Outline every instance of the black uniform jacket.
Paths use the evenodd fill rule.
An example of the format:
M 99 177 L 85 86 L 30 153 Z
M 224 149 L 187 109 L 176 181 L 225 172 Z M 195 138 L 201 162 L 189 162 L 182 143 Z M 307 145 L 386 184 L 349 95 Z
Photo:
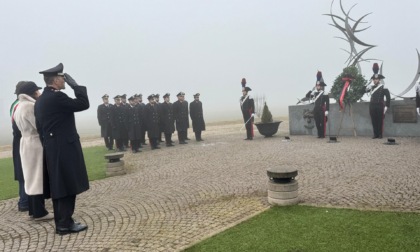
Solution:
M 240 103 L 243 116 L 244 122 L 247 122 L 247 124 L 252 124 L 252 123 L 254 119 L 250 120 L 249 120 L 253 112 L 254 114 L 255 110 L 254 99 L 249 96 L 242 96 L 240 99 Z
M 98 122 L 101 127 L 101 137 L 111 137 L 111 129 L 108 127 L 111 127 L 111 122 L 112 104 L 104 105 L 106 104 L 102 104 L 98 106 L 97 113 Z
M 188 107 L 188 103 L 187 101 L 183 101 L 182 103 L 179 101 L 177 101 L 173 103 L 173 108 L 174 118 L 176 122 L 176 130 L 179 131 L 187 131 L 189 127 L 189 122 Z
M 35 104 L 35 113 L 37 128 L 43 143 L 46 168 L 48 172 L 49 184 L 51 191 L 51 198 L 56 199 L 81 193 L 89 189 L 89 183 L 81 145 L 78 133 L 76 129 L 74 113 L 85 110 L 89 108 L 89 102 L 86 87 L 82 86 L 75 86 L 74 90 L 76 98 L 72 99 L 62 92 L 46 87 L 44 91 Z M 44 190 L 44 194 L 49 193 Z
M 126 106 L 121 104 L 120 106 L 114 105 L 112 108 L 111 119 L 112 131 L 112 135 L 114 139 L 122 139 L 127 133 L 127 108 Z
M 154 105 L 153 107 L 149 102 L 145 107 L 145 117 L 146 129 L 148 133 L 148 137 L 151 138 L 157 138 L 160 134 L 159 122 L 160 120 L 158 109 L 158 106 Z
M 168 102 L 169 103 L 163 102 L 164 103 L 160 104 L 160 111 L 161 129 L 162 127 L 164 133 L 169 134 L 174 133 L 175 129 L 174 122 L 173 107 L 172 103 Z
M 128 106 L 127 108 L 127 112 L 126 123 L 128 131 L 128 138 L 131 140 L 139 140 L 140 138 L 143 116 L 142 113 L 142 108 L 138 105 L 134 106 Z
M 195 132 L 197 131 L 201 131 L 205 130 L 205 124 L 203 116 L 202 102 L 200 101 L 195 101 L 194 99 L 194 101 L 190 103 L 190 108 L 189 106 L 190 111 L 190 115 L 192 122 L 193 131 Z

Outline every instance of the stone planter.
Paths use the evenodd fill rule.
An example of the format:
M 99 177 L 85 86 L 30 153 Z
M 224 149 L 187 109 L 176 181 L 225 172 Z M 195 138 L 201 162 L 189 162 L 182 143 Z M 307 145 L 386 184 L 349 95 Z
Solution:
M 115 152 L 117 153 L 112 153 L 104 155 L 105 159 L 108 159 L 106 174 L 108 176 L 114 176 L 127 174 L 124 166 L 124 162 L 123 160 L 119 160 L 124 156 L 124 154 L 120 152 Z
M 282 121 L 273 121 L 275 122 L 264 123 L 260 122 L 254 123 L 256 126 L 260 134 L 265 136 L 266 137 L 270 137 L 277 133 L 279 126 Z
M 278 167 L 280 168 L 271 168 L 267 170 L 267 174 L 269 178 L 269 180 L 267 184 L 268 188 L 268 202 L 273 205 L 277 205 L 281 206 L 292 205 L 298 204 L 298 183 L 295 179 L 298 173 L 296 169 Z

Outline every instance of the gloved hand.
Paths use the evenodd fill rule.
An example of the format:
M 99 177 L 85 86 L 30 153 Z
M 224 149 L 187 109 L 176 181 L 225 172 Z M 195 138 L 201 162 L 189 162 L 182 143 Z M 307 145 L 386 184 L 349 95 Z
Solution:
M 420 108 L 418 106 L 417 108 L 417 112 L 420 117 Z
M 253 113 L 252 112 L 251 117 L 255 117 L 255 113 Z
M 387 108 L 385 105 L 383 114 L 385 115 L 386 111 L 387 111 L 388 107 Z
M 325 111 L 325 115 L 327 118 L 328 114 L 328 111 Z
M 76 82 L 69 74 L 65 73 L 64 74 L 64 79 L 67 84 L 72 88 L 77 87 L 75 86 L 79 86 Z
M 368 85 L 367 84 L 366 91 L 367 91 L 371 90 L 375 85 L 372 83 Z

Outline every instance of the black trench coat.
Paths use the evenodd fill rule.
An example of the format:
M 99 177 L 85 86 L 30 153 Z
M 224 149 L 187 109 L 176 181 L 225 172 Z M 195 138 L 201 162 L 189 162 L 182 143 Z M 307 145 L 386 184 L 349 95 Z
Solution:
M 174 133 L 175 129 L 172 103 L 168 102 L 170 103 L 163 102 L 165 103 L 160 104 L 160 110 L 161 128 L 162 128 L 164 133 L 166 134 L 170 134 Z
M 187 131 L 189 127 L 189 120 L 188 107 L 188 103 L 187 101 L 183 101 L 182 103 L 179 101 L 177 101 L 173 103 L 173 111 L 174 117 L 176 124 L 176 130 L 179 131 Z
M 35 114 L 38 132 L 43 140 L 44 155 L 51 193 L 52 199 L 57 199 L 81 193 L 89 189 L 89 183 L 81 145 L 78 133 L 76 129 L 74 113 L 85 110 L 89 108 L 89 102 L 86 87 L 82 86 L 75 86 L 74 90 L 76 98 L 72 99 L 62 92 L 46 87 L 44 91 L 35 104 Z M 44 189 L 44 194 L 48 193 Z
M 190 103 L 190 108 L 189 106 L 190 111 L 190 115 L 192 122 L 192 127 L 194 132 L 201 131 L 205 131 L 205 124 L 203 116 L 203 112 L 202 105 L 201 101 L 194 101 Z

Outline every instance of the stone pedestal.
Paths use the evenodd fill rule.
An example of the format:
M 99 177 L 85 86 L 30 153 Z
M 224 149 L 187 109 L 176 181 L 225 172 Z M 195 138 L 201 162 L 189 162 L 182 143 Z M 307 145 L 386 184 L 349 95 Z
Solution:
M 114 153 L 107 154 L 103 157 L 108 160 L 108 162 L 106 166 L 107 170 L 106 171 L 106 175 L 109 176 L 123 175 L 126 174 L 126 171 L 124 167 L 124 161 L 120 159 L 124 156 L 124 153 L 118 152 Z
M 268 188 L 268 202 L 273 205 L 281 205 L 279 206 L 294 205 L 299 202 L 298 197 L 298 182 L 294 179 L 298 175 L 298 171 L 296 169 L 279 167 L 277 168 L 271 168 L 267 170 L 267 174 L 269 178 L 269 180 L 267 184 Z

